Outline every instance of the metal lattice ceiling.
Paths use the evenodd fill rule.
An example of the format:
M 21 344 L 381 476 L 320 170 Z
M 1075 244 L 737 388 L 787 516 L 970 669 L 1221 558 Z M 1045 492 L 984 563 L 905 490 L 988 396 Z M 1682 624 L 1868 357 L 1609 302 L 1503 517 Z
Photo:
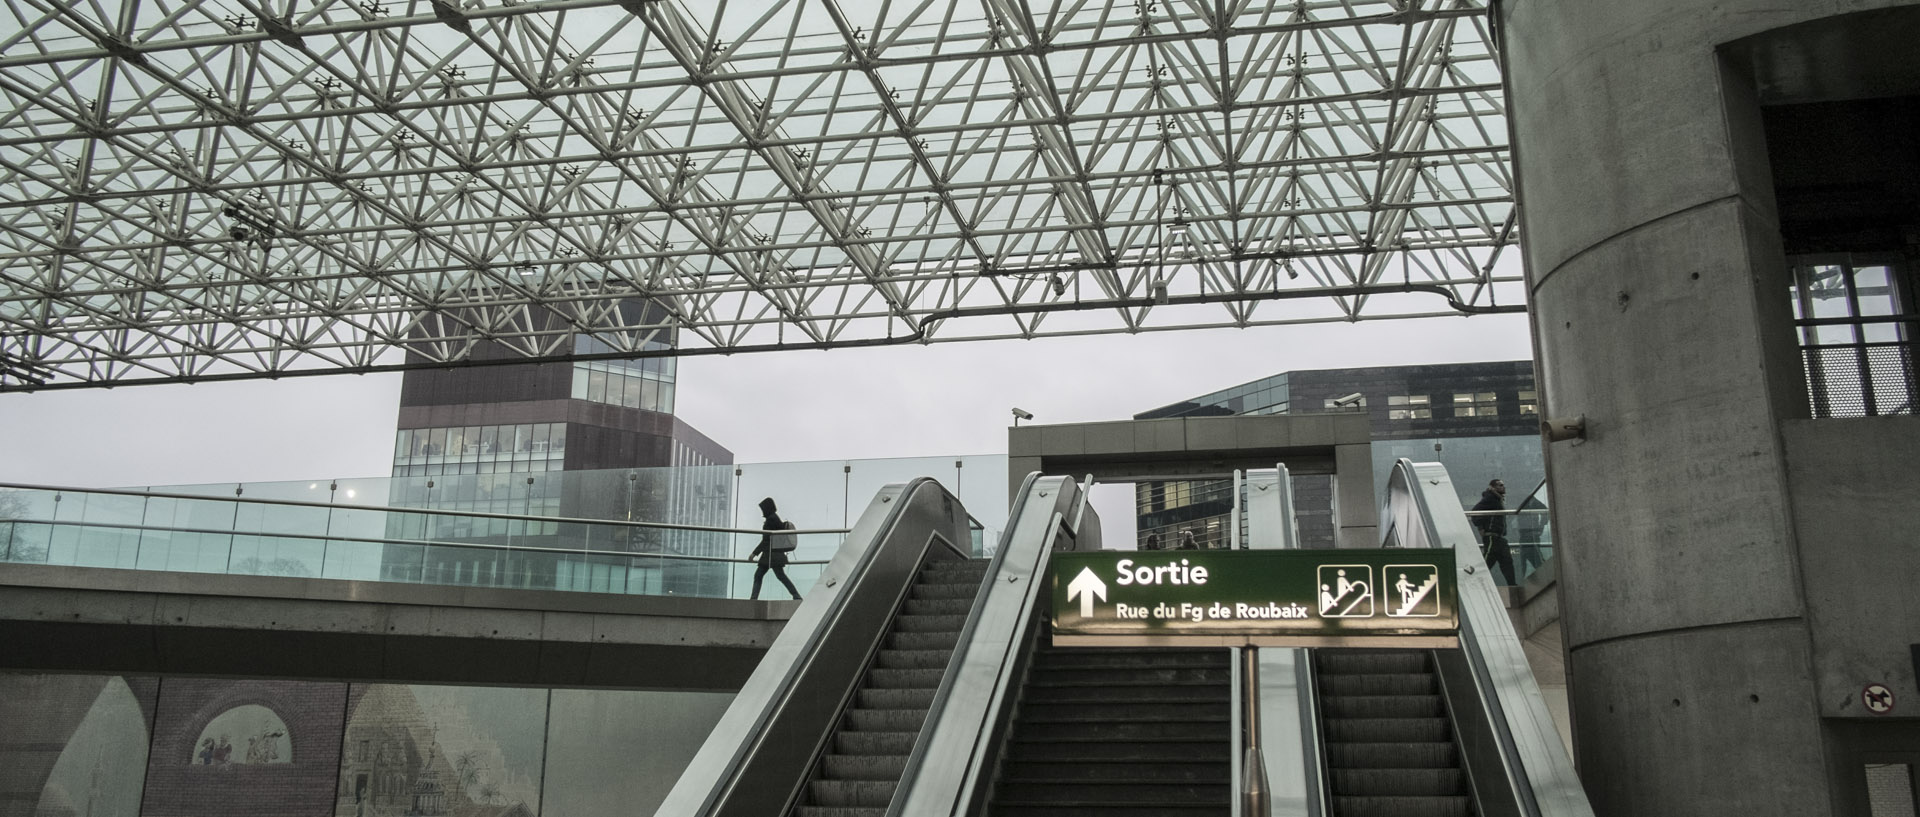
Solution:
M 1519 276 L 1496 258 L 1515 233 L 1503 98 L 1483 0 L 1143 0 L 1139 3 L 893 0 L 365 0 L 10 0 L 0 38 L 0 390 L 231 378 L 462 363 L 486 340 L 527 358 L 569 358 L 580 333 L 632 352 L 669 337 L 683 354 L 1309 322 L 1520 309 Z

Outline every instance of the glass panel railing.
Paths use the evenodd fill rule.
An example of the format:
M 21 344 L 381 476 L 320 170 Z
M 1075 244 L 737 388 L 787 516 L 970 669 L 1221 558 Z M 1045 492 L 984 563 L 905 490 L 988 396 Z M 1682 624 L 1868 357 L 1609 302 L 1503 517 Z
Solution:
M 0 561 L 163 571 L 364 580 L 441 585 L 707 597 L 747 597 L 756 566 L 743 558 L 760 542 L 761 531 L 621 521 L 515 517 L 425 509 L 412 510 L 308 504 L 301 500 L 272 500 L 229 493 L 225 496 L 0 486 Z M 832 554 L 845 531 L 831 529 L 796 530 L 797 545 L 786 573 L 802 591 L 816 580 L 823 561 L 807 554 Z

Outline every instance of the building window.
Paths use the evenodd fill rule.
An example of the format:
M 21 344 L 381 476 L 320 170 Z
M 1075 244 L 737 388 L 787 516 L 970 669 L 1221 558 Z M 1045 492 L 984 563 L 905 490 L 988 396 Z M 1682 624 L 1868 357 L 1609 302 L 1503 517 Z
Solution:
M 1913 331 L 1920 316 L 1915 310 L 1912 270 L 1897 259 L 1851 255 L 1801 260 L 1793 266 L 1793 313 L 1805 372 L 1811 416 L 1823 418 L 1911 414 L 1914 391 Z
M 1531 390 L 1525 390 L 1518 393 L 1519 406 L 1518 411 L 1521 416 L 1538 416 L 1538 406 L 1537 391 Z
M 1454 393 L 1453 400 L 1455 417 L 1490 417 L 1498 415 L 1497 405 L 1495 394 L 1491 392 L 1479 392 L 1477 393 Z
M 1429 395 L 1394 395 L 1388 397 L 1388 416 L 1390 420 L 1428 419 L 1432 418 L 1431 400 Z

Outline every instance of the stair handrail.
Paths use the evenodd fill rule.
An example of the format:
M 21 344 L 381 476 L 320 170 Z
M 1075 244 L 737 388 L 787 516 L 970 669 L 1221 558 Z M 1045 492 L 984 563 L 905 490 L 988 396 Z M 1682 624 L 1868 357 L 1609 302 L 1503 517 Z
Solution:
M 1449 548 L 1455 552 L 1461 650 L 1473 674 L 1474 692 L 1486 712 L 1497 741 L 1505 773 L 1518 807 L 1525 817 L 1593 817 L 1593 811 L 1534 678 L 1517 635 L 1507 625 L 1506 607 L 1443 465 L 1400 458 L 1389 475 L 1387 496 L 1382 513 L 1382 547 Z M 1475 621 L 1496 623 L 1484 628 L 1474 628 Z
M 1023 654 L 1039 613 L 1035 610 L 1054 544 L 1063 536 L 1076 540 L 1091 535 L 1097 542 L 1098 516 L 1088 503 L 1088 494 L 1070 477 L 1031 475 L 1021 488 L 990 571 L 942 685 L 952 695 L 931 710 L 887 813 L 888 817 L 946 815 L 950 817 L 978 814 L 996 767 L 1003 731 L 1026 664 Z
M 837 625 L 847 619 L 853 593 L 867 579 L 883 552 L 910 546 L 921 550 L 899 591 L 904 594 L 929 548 L 943 542 L 963 560 L 971 555 L 958 544 L 968 538 L 948 530 L 945 536 L 933 522 L 954 523 L 961 534 L 967 530 L 964 506 L 933 479 L 922 477 L 903 484 L 888 485 L 876 495 L 816 584 L 810 591 L 660 805 L 659 813 L 698 817 L 724 812 L 742 783 L 755 751 L 767 743 L 769 727 L 793 699 L 794 687 L 822 656 L 822 647 Z M 909 511 L 938 499 L 943 502 L 944 519 L 927 519 L 928 526 L 905 528 Z M 851 685 L 864 670 L 864 662 L 852 675 Z M 735 810 L 744 813 L 758 813 L 742 805 Z

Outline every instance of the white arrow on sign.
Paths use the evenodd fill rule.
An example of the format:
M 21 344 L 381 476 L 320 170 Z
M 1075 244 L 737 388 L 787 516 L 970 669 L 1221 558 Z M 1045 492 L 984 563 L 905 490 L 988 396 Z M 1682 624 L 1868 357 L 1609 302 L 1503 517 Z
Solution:
M 1069 583 L 1067 597 L 1069 603 L 1078 597 L 1081 604 L 1081 617 L 1091 618 L 1096 595 L 1101 602 L 1107 599 L 1107 587 L 1089 568 L 1083 567 L 1082 571 Z

